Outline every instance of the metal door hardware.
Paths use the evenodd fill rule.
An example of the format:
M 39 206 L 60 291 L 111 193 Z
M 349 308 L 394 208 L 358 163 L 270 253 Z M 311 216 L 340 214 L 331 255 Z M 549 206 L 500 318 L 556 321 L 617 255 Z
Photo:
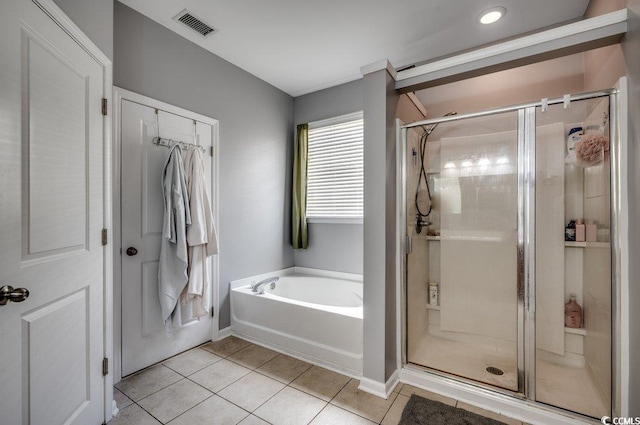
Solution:
M 133 256 L 137 255 L 138 252 L 136 248 L 132 247 L 128 247 L 130 248 L 127 248 L 126 253 L 129 256 Z
M 29 296 L 29 291 L 25 288 L 17 288 L 15 289 L 11 286 L 2 286 L 0 289 L 0 306 L 5 305 L 10 301 L 13 302 L 21 302 L 26 300 Z

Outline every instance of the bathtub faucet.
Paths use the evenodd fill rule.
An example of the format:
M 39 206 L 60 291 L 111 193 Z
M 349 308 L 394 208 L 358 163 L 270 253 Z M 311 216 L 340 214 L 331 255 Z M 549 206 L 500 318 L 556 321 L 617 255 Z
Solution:
M 260 295 L 264 294 L 266 285 L 270 285 L 270 289 L 274 289 L 276 283 L 279 279 L 279 277 L 275 276 L 277 277 L 270 277 L 263 280 L 257 283 L 251 284 L 251 287 L 252 291 L 257 293 Z

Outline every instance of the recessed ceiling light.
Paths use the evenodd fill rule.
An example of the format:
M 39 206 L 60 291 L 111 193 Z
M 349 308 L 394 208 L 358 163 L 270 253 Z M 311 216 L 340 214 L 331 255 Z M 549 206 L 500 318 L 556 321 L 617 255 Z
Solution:
M 497 6 L 499 7 L 494 7 L 486 10 L 481 13 L 478 17 L 478 22 L 482 24 L 490 24 L 496 22 L 506 14 L 506 8 Z

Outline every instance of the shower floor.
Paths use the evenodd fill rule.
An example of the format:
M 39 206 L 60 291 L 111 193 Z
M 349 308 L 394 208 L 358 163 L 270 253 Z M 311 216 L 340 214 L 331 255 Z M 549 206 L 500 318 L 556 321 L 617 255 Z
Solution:
M 425 331 L 419 340 L 413 344 L 408 355 L 409 362 L 517 392 L 517 351 L 513 344 L 502 342 L 491 344 L 481 344 L 435 336 Z M 598 418 L 609 414 L 608 404 L 603 401 L 586 367 L 572 367 L 559 365 L 544 361 L 537 361 L 537 397 L 539 401 Z M 496 367 L 503 371 L 504 375 L 494 375 L 486 371 L 486 367 Z
M 414 346 L 408 356 L 409 362 L 465 377 L 474 380 L 514 391 L 517 391 L 517 349 L 514 344 L 503 343 L 491 344 L 479 344 L 435 336 L 425 331 L 418 342 Z M 494 367 L 503 371 L 503 375 L 495 375 L 487 372 L 486 367 Z
M 537 361 L 537 380 L 536 393 L 538 401 L 552 405 L 562 405 L 560 407 L 597 418 L 611 414 L 608 404 L 604 401 L 592 379 L 591 375 L 586 367 L 570 367 L 543 361 Z

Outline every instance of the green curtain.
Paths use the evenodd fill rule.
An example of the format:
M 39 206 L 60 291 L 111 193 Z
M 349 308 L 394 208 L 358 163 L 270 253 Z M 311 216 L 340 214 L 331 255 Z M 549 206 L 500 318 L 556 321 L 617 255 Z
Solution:
M 294 249 L 306 249 L 308 245 L 308 235 L 306 217 L 307 193 L 308 140 L 308 124 L 301 124 L 297 126 L 297 136 L 294 145 L 294 149 L 292 209 L 292 245 Z

